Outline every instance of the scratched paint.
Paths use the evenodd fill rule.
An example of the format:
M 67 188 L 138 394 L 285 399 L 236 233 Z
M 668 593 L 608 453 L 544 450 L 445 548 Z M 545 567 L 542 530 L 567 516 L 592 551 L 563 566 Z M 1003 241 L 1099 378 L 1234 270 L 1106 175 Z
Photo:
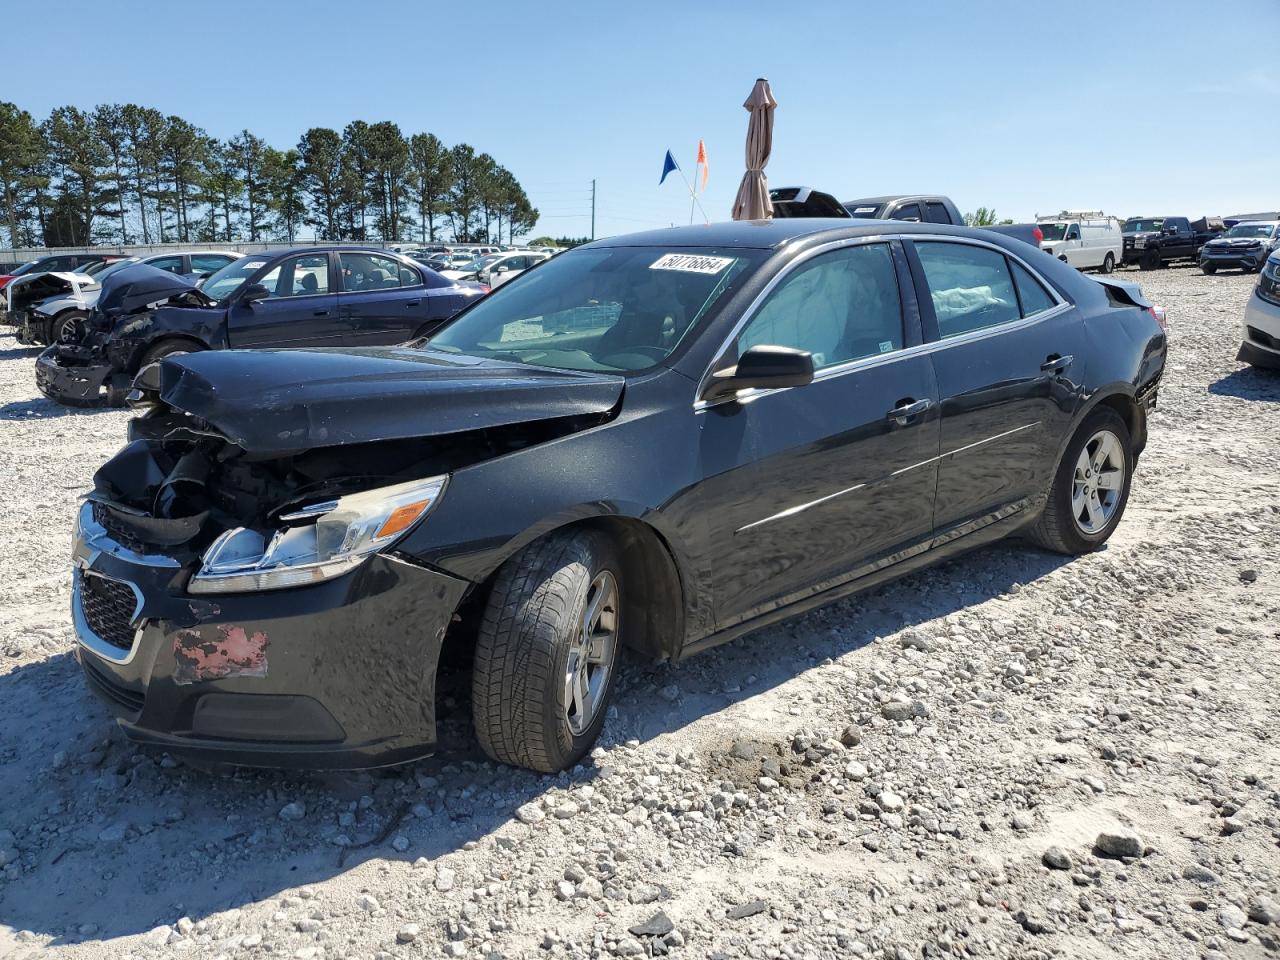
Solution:
M 173 645 L 175 661 L 174 682 L 181 685 L 231 678 L 267 676 L 267 649 L 269 642 L 267 635 L 260 631 L 250 632 L 237 625 L 220 625 L 215 630 L 208 628 L 182 630 L 175 635 Z

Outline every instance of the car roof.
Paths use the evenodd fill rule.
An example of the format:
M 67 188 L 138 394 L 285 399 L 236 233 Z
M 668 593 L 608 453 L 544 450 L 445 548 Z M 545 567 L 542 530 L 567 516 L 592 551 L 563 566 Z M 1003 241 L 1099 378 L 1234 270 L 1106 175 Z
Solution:
M 843 201 L 844 205 L 873 204 L 878 205 L 900 200 L 923 199 L 945 199 L 944 195 L 933 193 L 916 193 L 914 194 L 888 195 L 862 198 L 853 200 Z
M 977 229 L 942 224 L 887 220 L 831 218 L 783 218 L 774 220 L 732 221 L 703 225 L 683 226 L 616 236 L 585 245 L 592 248 L 631 246 L 674 247 L 702 247 L 776 249 L 793 242 L 818 238 L 834 240 L 888 233 L 899 234 L 917 233 L 983 237 Z

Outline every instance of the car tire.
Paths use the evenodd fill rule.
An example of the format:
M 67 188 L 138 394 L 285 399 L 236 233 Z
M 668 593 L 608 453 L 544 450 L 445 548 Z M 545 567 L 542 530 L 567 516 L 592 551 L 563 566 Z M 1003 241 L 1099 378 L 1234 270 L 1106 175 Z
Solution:
M 71 343 L 78 343 L 84 338 L 84 324 L 88 317 L 87 312 L 71 310 L 61 313 L 50 319 L 46 326 L 46 342 L 51 345 L 62 342 Z
M 1144 253 L 1140 261 L 1140 269 L 1145 270 L 1150 270 L 1157 269 L 1163 265 L 1159 253 L 1151 250 L 1150 252 Z
M 201 351 L 203 347 L 189 340 L 168 339 L 159 341 L 148 348 L 139 365 L 140 370 L 165 358 Z
M 552 534 L 526 547 L 502 566 L 487 600 L 474 655 L 472 682 L 473 720 L 478 741 L 486 753 L 498 762 L 551 774 L 572 767 L 586 754 L 601 733 L 613 689 L 621 643 L 621 567 L 611 541 L 596 532 L 580 530 Z
M 1212 275 L 1216 274 L 1217 268 L 1215 265 L 1209 264 L 1202 264 L 1201 268 L 1203 275 Z
M 1115 258 L 1113 253 L 1107 251 L 1101 266 L 1101 272 L 1104 274 L 1109 274 L 1113 272 L 1115 268 Z
M 1080 555 L 1097 549 L 1108 540 L 1118 525 L 1126 507 L 1135 463 L 1130 434 L 1123 418 L 1109 407 L 1099 407 L 1088 415 L 1071 439 L 1057 468 L 1044 511 L 1030 531 L 1031 539 L 1046 549 L 1068 555 Z M 1109 479 L 1114 486 L 1102 487 L 1100 477 L 1117 470 L 1121 475 Z M 1100 459 L 1104 470 L 1096 470 Z

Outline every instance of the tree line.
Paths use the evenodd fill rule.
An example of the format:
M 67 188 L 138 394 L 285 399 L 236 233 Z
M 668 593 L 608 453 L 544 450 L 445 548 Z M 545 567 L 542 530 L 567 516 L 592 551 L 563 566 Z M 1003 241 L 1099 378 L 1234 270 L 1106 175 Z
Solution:
M 319 126 L 306 131 L 294 147 L 278 150 L 246 129 L 224 141 L 182 118 L 134 104 L 104 104 L 88 112 L 73 106 L 56 107 L 42 123 L 13 103 L 0 101 L 0 234 L 13 247 L 143 243 L 293 240 L 308 227 L 321 239 L 404 241 L 509 242 L 531 230 L 539 215 L 515 177 L 491 157 L 464 143 L 448 147 L 430 132 L 405 136 L 396 123 L 353 121 L 341 131 Z

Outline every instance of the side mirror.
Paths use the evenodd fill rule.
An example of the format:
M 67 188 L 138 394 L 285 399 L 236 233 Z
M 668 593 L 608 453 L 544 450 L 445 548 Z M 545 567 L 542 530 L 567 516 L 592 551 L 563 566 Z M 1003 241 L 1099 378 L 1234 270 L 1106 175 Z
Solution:
M 505 273 L 510 271 L 510 266 L 503 264 L 497 266 L 493 268 L 493 272 L 501 274 L 501 273 Z
M 264 285 L 257 283 L 246 285 L 240 296 L 241 302 L 247 305 L 270 297 L 270 292 Z
M 726 397 L 744 389 L 755 388 L 768 389 L 801 386 L 811 383 L 814 377 L 814 369 L 812 353 L 782 346 L 760 345 L 748 349 L 739 359 L 737 365 L 714 372 L 702 398 L 708 400 Z

